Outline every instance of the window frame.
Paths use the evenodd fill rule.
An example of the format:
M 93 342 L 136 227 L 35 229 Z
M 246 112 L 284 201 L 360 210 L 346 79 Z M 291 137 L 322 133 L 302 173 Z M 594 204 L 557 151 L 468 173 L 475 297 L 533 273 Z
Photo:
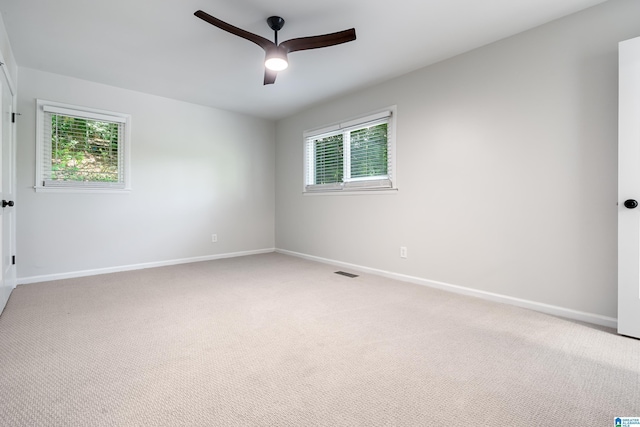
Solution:
M 131 189 L 130 153 L 131 149 L 131 115 L 122 113 L 69 104 L 59 102 L 36 99 L 36 165 L 35 188 L 36 192 L 98 193 L 129 193 Z M 118 141 L 118 164 L 119 174 L 123 175 L 122 180 L 117 183 L 94 181 L 63 181 L 64 185 L 46 186 L 47 177 L 44 172 L 46 162 L 51 163 L 50 150 L 45 150 L 45 144 L 50 143 L 45 134 L 45 117 L 47 112 L 51 112 L 91 120 L 100 120 L 121 123 L 123 127 L 121 137 Z
M 303 136 L 303 195 L 326 195 L 371 194 L 396 194 L 398 189 L 397 180 L 396 151 L 396 129 L 397 107 L 395 105 L 352 117 L 343 121 L 304 131 Z M 375 126 L 376 121 L 383 123 L 385 116 L 387 125 L 387 175 L 372 177 L 344 178 L 350 175 L 350 133 L 359 129 L 366 128 L 368 124 Z M 348 135 L 343 140 L 343 181 L 339 183 L 319 184 L 308 184 L 313 167 L 310 163 L 311 161 L 309 138 L 323 136 L 327 137 L 341 133 Z M 388 181 L 387 186 L 383 181 Z

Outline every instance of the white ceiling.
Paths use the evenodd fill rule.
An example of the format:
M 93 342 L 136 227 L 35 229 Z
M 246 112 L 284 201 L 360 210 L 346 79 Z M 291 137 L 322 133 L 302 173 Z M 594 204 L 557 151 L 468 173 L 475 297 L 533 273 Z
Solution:
M 0 0 L 0 8 L 18 65 L 167 97 L 273 119 L 281 118 L 319 102 L 374 84 L 456 55 L 597 4 L 605 0 L 326 0 L 318 1 L 274 0 Z M 275 85 L 262 86 L 264 52 L 255 44 L 225 32 L 197 18 L 192 14 L 199 9 L 233 25 L 270 39 L 274 37 L 265 20 L 272 15 L 282 16 L 287 22 L 279 34 L 279 40 L 329 33 L 355 27 L 357 34 L 356 41 L 333 47 L 292 53 L 289 57 L 290 67 L 279 74 Z

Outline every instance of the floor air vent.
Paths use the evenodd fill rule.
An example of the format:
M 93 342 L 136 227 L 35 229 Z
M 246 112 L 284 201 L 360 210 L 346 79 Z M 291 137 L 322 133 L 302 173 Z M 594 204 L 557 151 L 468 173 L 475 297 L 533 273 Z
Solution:
M 349 273 L 342 271 L 336 271 L 335 274 L 337 274 L 342 275 L 347 277 L 352 278 L 358 277 L 358 275 L 350 273 Z

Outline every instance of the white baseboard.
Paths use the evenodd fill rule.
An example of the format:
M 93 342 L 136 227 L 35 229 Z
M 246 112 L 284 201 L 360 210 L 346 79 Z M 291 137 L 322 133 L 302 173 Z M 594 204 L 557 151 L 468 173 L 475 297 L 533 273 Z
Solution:
M 421 285 L 501 303 L 504 303 L 561 317 L 617 329 L 617 319 L 600 315 L 508 296 L 470 288 L 377 269 L 281 249 L 268 248 L 257 250 L 245 251 L 196 257 L 145 263 L 71 272 L 17 278 L 17 285 L 51 281 L 72 278 L 166 266 L 228 258 L 275 252 L 345 268 L 385 277 L 397 280 Z
M 275 252 L 350 269 L 402 281 L 430 287 L 465 295 L 472 296 L 491 301 L 508 304 L 556 316 L 603 326 L 615 329 L 617 328 L 617 319 L 610 317 L 537 302 L 451 284 L 421 278 L 353 264 L 338 261 L 305 254 L 281 249 L 275 249 Z
M 204 256 L 171 260 L 145 263 L 121 266 L 71 272 L 17 278 L 17 284 L 19 285 L 42 282 L 81 277 L 143 269 L 166 266 L 190 263 L 206 261 L 259 254 L 270 253 L 274 252 L 275 248 L 268 248 L 266 249 L 254 250 Z

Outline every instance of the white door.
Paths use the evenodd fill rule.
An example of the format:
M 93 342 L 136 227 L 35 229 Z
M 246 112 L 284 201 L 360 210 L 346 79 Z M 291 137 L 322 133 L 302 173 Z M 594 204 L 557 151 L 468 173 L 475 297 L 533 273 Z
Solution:
M 4 69 L 0 70 L 0 91 L 1 109 L 0 132 L 1 143 L 0 156 L 0 262 L 0 312 L 2 311 L 15 284 L 16 275 L 13 255 L 14 251 L 14 201 L 13 163 L 14 153 L 12 120 L 13 116 L 13 92 Z
M 619 43 L 619 145 L 618 224 L 618 333 L 629 336 L 640 338 L 640 205 L 640 135 L 640 37 Z

